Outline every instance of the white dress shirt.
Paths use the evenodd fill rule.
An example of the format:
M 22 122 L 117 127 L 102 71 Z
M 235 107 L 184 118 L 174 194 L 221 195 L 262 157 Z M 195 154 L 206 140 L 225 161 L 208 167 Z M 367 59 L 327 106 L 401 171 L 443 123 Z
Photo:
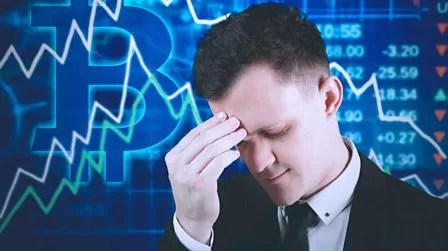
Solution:
M 317 251 L 322 250 L 329 251 L 333 250 L 338 251 L 343 249 L 351 207 L 351 202 L 353 197 L 353 193 L 358 180 L 361 166 L 360 161 L 360 157 L 355 146 L 352 141 L 344 137 L 343 140 L 350 153 L 350 157 L 348 165 L 339 177 L 319 192 L 306 201 L 300 201 L 304 203 L 307 202 L 321 220 L 317 225 L 309 229 L 308 236 L 310 251 Z M 179 223 L 174 214 L 173 223 L 175 232 L 181 243 L 188 249 L 192 251 L 211 251 L 211 247 L 213 242 L 213 231 L 211 237 L 210 246 L 197 241 L 187 234 Z M 280 230 L 281 239 L 283 240 L 286 234 L 288 220 L 283 206 L 278 207 L 277 213 Z

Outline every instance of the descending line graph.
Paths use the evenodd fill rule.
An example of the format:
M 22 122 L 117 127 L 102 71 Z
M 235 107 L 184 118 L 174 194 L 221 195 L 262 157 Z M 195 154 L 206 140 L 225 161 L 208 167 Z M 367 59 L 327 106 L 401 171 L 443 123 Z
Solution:
M 438 151 L 442 158 L 447 159 L 446 153 L 442 149 L 439 144 L 427 134 L 422 131 L 409 116 L 389 116 L 385 115 L 383 110 L 376 74 L 374 73 L 370 76 L 369 80 L 363 84 L 359 89 L 354 84 L 348 73 L 344 69 L 342 66 L 335 62 L 331 62 L 329 67 L 335 69 L 343 75 L 348 84 L 350 88 L 356 96 L 362 95 L 366 90 L 372 87 L 374 91 L 377 108 L 380 120 L 384 122 L 395 122 L 406 123 L 414 129 L 421 137 L 427 141 Z
M 442 158 L 447 159 L 446 153 L 445 153 L 437 142 L 419 128 L 412 119 L 411 117 L 405 116 L 386 116 L 384 113 L 380 96 L 378 83 L 375 72 L 371 75 L 368 81 L 358 88 L 355 86 L 351 78 L 342 66 L 335 62 L 330 63 L 330 67 L 335 69 L 342 74 L 350 88 L 356 96 L 360 96 L 371 87 L 374 91 L 377 109 L 379 115 L 379 119 L 384 122 L 395 122 L 406 123 L 416 131 L 421 137 L 427 141 L 438 151 Z M 443 199 L 448 197 L 448 192 L 444 194 L 438 196 L 431 192 L 431 191 L 424 183 L 418 175 L 414 173 L 404 177 L 399 178 L 403 181 L 407 182 L 411 180 L 415 180 L 422 189 L 429 194 L 434 197 L 438 197 Z M 369 158 L 375 161 L 382 171 L 385 171 L 381 165 L 379 160 L 374 150 L 370 148 Z
M 197 124 L 202 122 L 195 102 L 190 83 L 184 85 L 171 95 L 167 94 L 146 66 L 143 58 L 132 35 L 130 39 L 121 99 L 118 114 L 114 114 L 100 103 L 95 100 L 89 120 L 87 132 L 85 137 L 79 135 L 76 131 L 72 131 L 72 139 L 69 151 L 63 146 L 57 138 L 53 138 L 45 166 L 44 172 L 40 176 L 29 172 L 21 168 L 17 171 L 1 211 L 0 216 L 3 220 L 0 225 L 0 235 L 29 196 L 33 198 L 45 214 L 50 213 L 63 190 L 66 186 L 74 194 L 78 193 L 81 182 L 81 174 L 88 162 L 99 175 L 104 171 L 104 162 L 102 154 L 97 161 L 90 156 L 87 150 L 83 150 L 75 181 L 73 182 L 65 178 L 62 179 L 48 203 L 44 202 L 32 185 L 28 185 L 10 211 L 6 214 L 13 193 L 20 178 L 26 176 L 40 183 L 45 183 L 51 164 L 54 151 L 58 147 L 63 153 L 68 162 L 72 165 L 75 158 L 75 147 L 78 140 L 87 146 L 90 141 L 94 119 L 98 110 L 104 112 L 112 121 L 104 120 L 101 132 L 99 152 L 105 149 L 108 129 L 112 131 L 127 143 L 131 142 L 134 127 L 130 126 L 125 134 L 112 123 L 118 124 L 122 122 L 132 59 L 136 56 L 141 67 L 148 77 L 148 79 L 132 105 L 130 120 L 130 125 L 134 125 L 137 108 L 151 84 L 164 100 L 172 117 L 178 119 L 184 115 L 189 106 Z M 121 0 L 117 0 L 117 6 L 113 12 L 102 0 L 94 0 L 89 20 L 88 35 L 84 35 L 76 21 L 72 20 L 71 25 L 63 51 L 60 55 L 46 44 L 42 44 L 28 69 L 12 44 L 0 61 L 1 70 L 10 57 L 14 57 L 27 79 L 31 78 L 36 67 L 44 53 L 47 52 L 55 58 L 60 64 L 64 64 L 69 52 L 76 31 L 86 49 L 90 52 L 96 12 L 98 6 L 102 7 L 114 21 L 118 21 L 121 5 Z M 386 116 L 383 111 L 381 100 L 378 92 L 378 84 L 375 74 L 372 74 L 368 81 L 359 88 L 355 87 L 352 80 L 346 71 L 339 64 L 332 62 L 330 66 L 338 71 L 344 76 L 353 92 L 358 96 L 362 95 L 370 86 L 374 89 L 380 120 L 384 122 L 399 122 L 409 124 L 418 134 L 432 145 L 444 159 L 446 155 L 438 144 L 424 132 L 408 116 Z M 181 107 L 177 113 L 170 101 L 179 96 L 184 92 L 188 93 L 186 98 Z M 195 13 L 190 0 L 187 0 L 190 11 L 196 23 L 201 24 L 213 24 L 216 20 L 199 20 Z M 429 194 L 433 195 L 416 174 L 401 178 L 406 181 L 415 178 Z M 441 196 L 447 197 L 448 193 Z

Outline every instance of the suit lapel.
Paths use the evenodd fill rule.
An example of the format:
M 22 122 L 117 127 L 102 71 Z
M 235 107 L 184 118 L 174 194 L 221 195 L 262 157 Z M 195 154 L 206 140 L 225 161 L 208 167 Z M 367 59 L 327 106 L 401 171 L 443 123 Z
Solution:
M 251 177 L 250 177 L 253 188 L 251 192 L 253 196 L 250 201 L 245 221 L 253 223 L 247 227 L 251 228 L 246 230 L 248 235 L 255 237 L 250 241 L 252 244 L 250 250 L 263 250 L 270 251 L 276 248 L 280 241 L 280 234 L 277 213 L 277 207 L 270 199 L 258 183 Z
M 227 248 L 224 250 L 263 250 L 270 251 L 275 250 L 280 240 L 280 236 L 279 225 L 277 215 L 277 207 L 270 199 L 264 190 L 255 180 L 250 174 L 245 174 L 235 178 L 224 185 L 228 187 L 221 189 L 226 192 L 221 194 L 222 206 L 227 207 L 222 209 L 221 219 L 225 229 L 229 229 L 227 238 L 231 239 L 231 243 L 223 243 Z
M 277 215 L 277 207 L 273 204 L 265 211 L 268 212 L 264 215 L 260 214 L 258 220 L 261 223 L 257 227 L 256 231 L 259 231 L 258 240 L 255 241 L 258 243 L 259 249 L 256 250 L 273 250 L 279 245 L 280 241 L 280 236 L 279 225 Z
M 357 185 L 356 185 L 352 202 L 349 220 L 344 247 L 344 251 L 371 250 L 380 250 L 386 236 L 384 223 L 388 221 L 387 216 L 387 187 L 384 175 L 379 168 L 375 165 L 366 157 L 360 154 L 361 160 L 361 167 L 360 174 Z

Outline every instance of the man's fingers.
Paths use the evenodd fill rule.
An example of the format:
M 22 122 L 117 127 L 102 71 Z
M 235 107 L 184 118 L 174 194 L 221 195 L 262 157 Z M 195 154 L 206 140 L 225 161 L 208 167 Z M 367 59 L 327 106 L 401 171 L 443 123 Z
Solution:
M 192 173 L 189 175 L 196 175 L 202 171 L 215 157 L 230 149 L 232 147 L 236 145 L 240 142 L 246 137 L 247 133 L 245 129 L 241 128 L 236 131 L 231 133 L 208 145 L 200 152 L 190 164 L 187 168 L 189 169 L 186 171 Z
M 172 148 L 173 153 L 179 153 L 185 150 L 193 141 L 196 137 L 213 127 L 224 121 L 227 117 L 226 113 L 221 112 L 199 125 L 195 128 L 190 131 L 186 136 L 184 136 L 178 144 Z
M 234 131 L 239 127 L 240 123 L 238 119 L 233 117 L 205 131 L 195 138 L 193 142 L 182 152 L 181 160 L 178 160 L 182 163 L 188 164 L 195 159 L 198 154 L 205 148 L 212 143 L 229 134 Z
M 203 177 L 207 177 L 214 180 L 217 180 L 224 170 L 227 167 L 233 162 L 239 158 L 240 154 L 238 150 L 229 150 L 215 157 L 202 171 L 199 175 Z

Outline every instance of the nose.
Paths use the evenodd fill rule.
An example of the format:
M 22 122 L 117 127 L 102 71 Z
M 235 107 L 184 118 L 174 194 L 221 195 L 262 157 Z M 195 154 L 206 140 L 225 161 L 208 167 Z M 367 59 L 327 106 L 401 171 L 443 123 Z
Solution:
M 264 140 L 256 140 L 245 145 L 244 150 L 246 153 L 245 159 L 246 163 L 251 170 L 252 168 L 252 172 L 259 173 L 263 171 L 266 167 L 270 166 L 275 163 L 276 157 L 273 152 L 271 148 L 269 143 Z

